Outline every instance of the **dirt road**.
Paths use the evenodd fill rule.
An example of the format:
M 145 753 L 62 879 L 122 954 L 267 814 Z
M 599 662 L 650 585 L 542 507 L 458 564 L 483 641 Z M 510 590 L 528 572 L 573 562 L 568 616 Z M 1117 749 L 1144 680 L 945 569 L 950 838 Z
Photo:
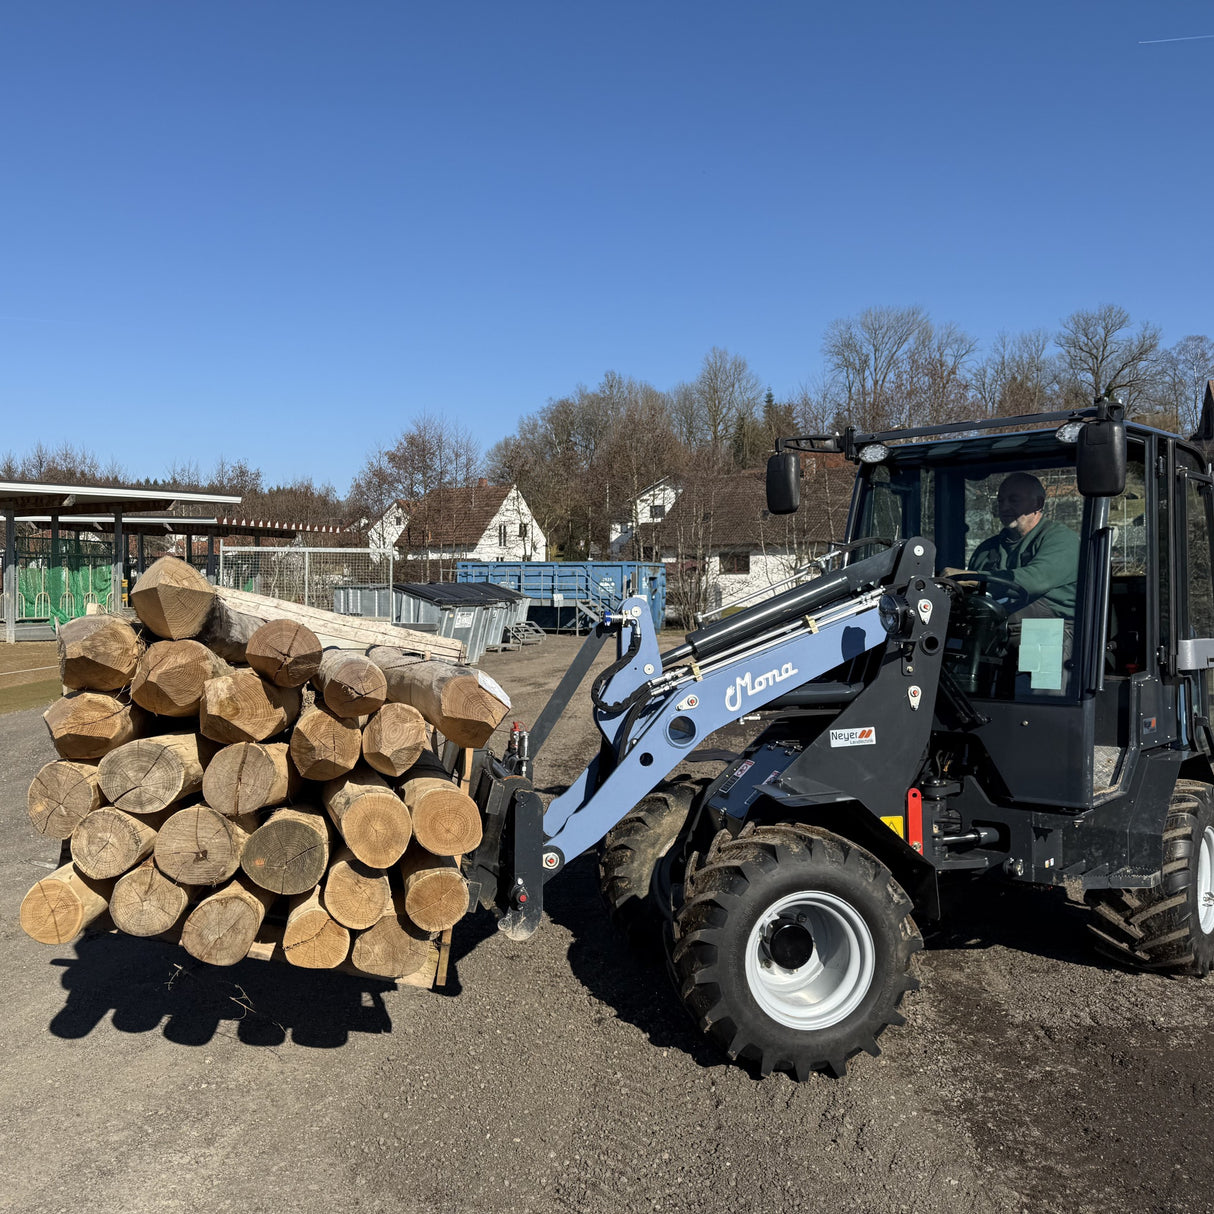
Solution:
M 120 1212 L 333 1210 L 438 1211 L 968 1211 L 1169 1212 L 1214 1210 L 1214 1103 L 1208 1071 L 1214 983 L 1125 973 L 1092 957 L 1079 910 L 1054 897 L 1018 892 L 956 901 L 948 932 L 933 936 L 917 964 L 923 990 L 907 999 L 908 1026 L 885 1033 L 881 1058 L 857 1057 L 846 1080 L 766 1078 L 725 1063 L 685 1018 L 660 967 L 636 959 L 613 935 L 598 904 L 592 862 L 582 857 L 546 889 L 547 922 L 527 944 L 502 939 L 484 914 L 461 926 L 449 993 L 397 991 L 377 982 L 250 962 L 226 970 L 203 967 L 169 946 L 108 936 L 56 950 L 33 944 L 16 927 L 19 900 L 56 852 L 27 829 L 24 804 L 28 779 L 53 754 L 36 709 L 0 716 L 0 971 L 7 977 L 0 1032 L 5 1081 L 0 1092 L 0 1210 Z M 531 721 L 573 653 L 572 639 L 554 638 L 521 654 L 491 655 L 483 664 L 514 696 L 517 715 Z M 571 778 L 595 748 L 583 696 L 540 756 L 538 782 L 558 786 Z

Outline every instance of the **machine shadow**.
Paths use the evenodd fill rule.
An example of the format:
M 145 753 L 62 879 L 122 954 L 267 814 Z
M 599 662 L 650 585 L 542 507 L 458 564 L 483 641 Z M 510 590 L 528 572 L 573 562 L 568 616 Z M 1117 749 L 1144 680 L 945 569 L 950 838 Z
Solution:
M 351 1033 L 390 1033 L 393 1027 L 383 996 L 396 988 L 391 982 L 330 971 L 302 970 L 278 963 L 246 960 L 232 967 L 217 968 L 200 963 L 181 948 L 168 943 L 109 933 L 83 937 L 75 946 L 76 959 L 51 962 L 63 968 L 62 983 L 68 994 L 64 1007 L 51 1019 L 50 1032 L 62 1038 L 84 1038 L 112 1012 L 112 1025 L 123 1032 L 146 1033 L 162 1028 L 165 1039 L 180 1045 L 203 1046 L 217 1034 L 234 1035 L 245 1045 L 274 1048 L 290 1038 L 297 1045 L 327 1049 L 345 1046 Z
M 660 943 L 643 953 L 631 947 L 611 924 L 599 895 L 597 866 L 593 857 L 586 853 L 568 865 L 558 879 L 545 886 L 545 910 L 552 921 L 568 930 L 573 938 L 567 958 L 574 975 L 594 997 L 611 1009 L 616 1017 L 640 1029 L 654 1046 L 681 1050 L 703 1068 L 727 1065 L 728 1060 L 690 1020 L 679 999 L 661 953 Z
M 619 1018 L 641 1029 L 655 1046 L 681 1050 L 703 1068 L 728 1065 L 723 1053 L 692 1023 L 683 1008 L 658 946 L 643 955 L 629 945 L 611 925 L 599 896 L 597 868 L 593 856 L 582 855 L 545 889 L 545 908 L 552 921 L 567 929 L 573 937 L 567 959 L 577 979 Z M 1098 953 L 1087 929 L 1088 917 L 1085 908 L 1067 901 L 1065 891 L 978 883 L 947 890 L 943 923 L 936 931 L 925 925 L 925 941 L 928 951 L 966 951 L 1002 947 L 1070 964 L 1097 969 L 1124 969 L 1119 963 Z

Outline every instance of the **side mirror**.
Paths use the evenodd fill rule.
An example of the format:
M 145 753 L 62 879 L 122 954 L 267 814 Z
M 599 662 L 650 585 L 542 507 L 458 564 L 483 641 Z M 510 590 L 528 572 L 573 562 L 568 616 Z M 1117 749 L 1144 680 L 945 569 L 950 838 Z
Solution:
M 1076 477 L 1078 490 L 1084 497 L 1117 496 L 1125 491 L 1127 464 L 1126 437 L 1124 423 L 1120 418 L 1098 417 L 1083 424 L 1078 434 L 1076 460 Z
M 770 513 L 777 515 L 794 513 L 798 508 L 800 499 L 800 462 L 796 452 L 778 452 L 769 458 L 766 471 L 766 488 L 767 506 Z

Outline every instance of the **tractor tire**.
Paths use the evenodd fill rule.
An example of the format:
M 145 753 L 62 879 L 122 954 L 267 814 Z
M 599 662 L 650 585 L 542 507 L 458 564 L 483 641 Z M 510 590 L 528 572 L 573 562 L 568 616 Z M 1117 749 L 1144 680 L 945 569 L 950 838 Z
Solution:
M 608 833 L 599 851 L 600 892 L 609 916 L 616 927 L 635 948 L 644 951 L 658 948 L 668 935 L 671 914 L 669 891 L 655 888 L 661 861 L 679 834 L 688 816 L 693 801 L 706 782 L 681 779 L 663 783 L 646 797 Z
M 861 1050 L 878 1055 L 877 1037 L 888 1025 L 906 1022 L 898 1009 L 905 993 L 920 985 L 910 973 L 911 959 L 924 945 L 911 914 L 912 903 L 885 866 L 862 847 L 828 832 L 797 825 L 747 827 L 736 839 L 722 831 L 701 861 L 689 864 L 682 905 L 676 917 L 673 962 L 685 1006 L 697 1022 L 734 1059 L 754 1059 L 761 1075 L 783 1069 L 802 1082 L 817 1070 L 842 1078 L 849 1058 Z
M 1162 884 L 1152 889 L 1111 889 L 1088 893 L 1087 900 L 1093 916 L 1090 926 L 1100 950 L 1115 959 L 1139 968 L 1205 976 L 1214 964 L 1214 798 L 1209 784 L 1180 779 L 1175 786 L 1163 832 Z

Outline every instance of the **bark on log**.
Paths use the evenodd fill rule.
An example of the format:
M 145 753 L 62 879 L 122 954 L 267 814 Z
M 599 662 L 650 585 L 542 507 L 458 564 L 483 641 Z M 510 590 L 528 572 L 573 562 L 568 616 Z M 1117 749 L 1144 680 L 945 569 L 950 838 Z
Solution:
M 286 619 L 275 619 L 267 622 L 256 631 L 249 640 L 246 651 L 248 665 L 279 687 L 300 687 L 314 676 L 319 668 L 323 650 L 316 636 L 306 625 Z
M 58 760 L 45 765 L 34 778 L 28 791 L 28 814 L 34 829 L 48 838 L 66 839 L 85 816 L 100 805 L 101 795 L 97 765 Z
M 139 818 L 110 806 L 103 806 L 92 812 L 73 832 L 70 842 L 71 857 L 78 871 L 95 880 L 115 879 L 128 871 L 152 853 L 161 817 Z
M 138 662 L 131 688 L 131 698 L 139 705 L 158 715 L 177 718 L 197 715 L 206 680 L 232 672 L 226 662 L 197 640 L 185 639 L 174 641 L 159 641 L 150 646 Z
M 214 755 L 203 773 L 202 792 L 205 803 L 228 817 L 238 817 L 266 807 L 280 804 L 295 794 L 300 782 L 298 774 L 289 756 L 287 742 L 274 743 L 238 743 L 220 748 Z
M 277 688 L 250 670 L 238 670 L 229 675 L 208 680 L 205 684 L 200 709 L 200 729 L 207 738 L 226 744 L 263 741 L 281 732 L 293 723 L 300 713 L 301 695 L 297 688 Z
M 67 688 L 103 691 L 118 690 L 131 682 L 144 645 L 128 621 L 115 616 L 103 615 L 76 618 L 60 625 L 57 631 L 57 639 L 61 681 Z
M 195 638 L 229 663 L 242 663 L 246 661 L 247 644 L 257 630 L 267 622 L 264 618 L 234 610 L 217 596 L 202 628 Z
M 370 766 L 385 776 L 400 777 L 414 765 L 427 745 L 428 727 L 422 715 L 415 707 L 401 703 L 386 703 L 369 721 L 362 735 L 362 754 Z
M 362 734 L 355 720 L 336 716 L 323 706 L 317 705 L 303 713 L 293 729 L 290 742 L 290 755 L 301 775 L 308 780 L 327 781 L 350 772 L 359 760 L 362 744 Z
M 479 670 L 442 661 L 418 661 L 389 647 L 371 648 L 367 656 L 385 675 L 388 700 L 412 705 L 447 738 L 462 747 L 482 747 L 511 708 L 509 697 L 495 681 Z
M 456 861 L 449 857 L 437 857 L 415 845 L 408 850 L 400 865 L 406 913 L 415 925 L 426 932 L 438 932 L 451 927 L 466 914 L 469 908 L 469 889 Z
M 481 842 L 482 826 L 479 811 L 475 801 L 449 780 L 430 776 L 421 776 L 403 781 L 400 793 L 409 810 L 416 842 L 436 856 L 457 856 L 473 851 Z
M 146 814 L 159 812 L 180 799 L 199 791 L 203 784 L 204 770 L 216 748 L 214 744 L 195 732 L 160 735 L 137 739 L 116 748 L 103 757 L 98 766 L 101 790 L 111 804 L 131 814 Z
M 227 880 L 238 870 L 242 851 L 252 830 L 256 829 L 256 822 L 250 818 L 230 819 L 204 804 L 179 809 L 165 821 L 157 835 L 154 848 L 156 864 L 164 874 L 180 884 L 195 885 L 215 885 Z
M 392 908 L 372 926 L 358 935 L 354 941 L 351 957 L 354 966 L 365 973 L 393 979 L 416 973 L 426 965 L 430 955 L 430 938 L 409 922 L 403 903 L 403 894 L 397 893 L 394 897 Z
M 347 845 L 337 850 L 324 880 L 322 900 L 325 908 L 336 921 L 351 929 L 360 930 L 370 927 L 382 917 L 390 905 L 391 893 L 388 875 L 383 871 L 372 869 L 358 860 Z
M 199 902 L 186 920 L 182 930 L 181 945 L 195 958 L 213 965 L 233 965 L 248 956 L 274 895 L 240 876 L 218 891 Z
M 359 764 L 352 772 L 325 784 L 322 795 L 325 806 L 347 845 L 357 858 L 372 868 L 385 869 L 395 864 L 404 853 L 412 834 L 410 815 L 403 801 L 391 791 L 383 777 L 364 764 Z
M 304 624 L 312 630 L 323 645 L 362 651 L 373 645 L 384 645 L 458 662 L 464 655 L 466 646 L 460 641 L 386 624 L 381 624 L 238 590 L 216 587 L 216 594 L 229 608 L 266 619 L 288 619 Z
M 216 593 L 204 576 L 186 562 L 175 557 L 165 556 L 155 561 L 138 579 L 130 594 L 130 602 L 141 621 L 157 635 L 169 639 L 190 638 L 200 631 L 210 611 Z
M 66 695 L 50 706 L 43 715 L 56 750 L 62 758 L 70 760 L 99 759 L 111 750 L 135 738 L 142 727 L 144 715 L 141 709 L 107 694 L 87 691 L 77 691 Z
M 336 649 L 326 650 L 313 681 L 330 711 L 343 718 L 350 718 L 376 712 L 385 702 L 387 691 L 385 678 L 381 670 L 364 655 Z
M 292 898 L 283 935 L 283 951 L 289 963 L 300 967 L 320 969 L 332 969 L 344 962 L 350 950 L 351 938 L 349 930 L 334 919 L 322 904 L 319 890 L 315 889 Z
M 145 937 L 158 935 L 171 929 L 180 919 L 189 903 L 190 891 L 167 877 L 157 869 L 153 861 L 150 859 L 119 878 L 114 886 L 109 905 L 111 917 L 120 930 L 131 935 Z
M 277 809 L 249 838 L 242 851 L 241 866 L 248 877 L 258 885 L 276 894 L 295 895 L 313 889 L 319 882 L 329 861 L 329 823 L 321 812 L 300 807 Z
M 103 914 L 107 909 L 111 883 L 95 881 L 83 875 L 69 862 L 35 884 L 22 901 L 19 913 L 20 927 L 35 941 L 46 944 L 64 944 L 70 942 L 83 929 Z

